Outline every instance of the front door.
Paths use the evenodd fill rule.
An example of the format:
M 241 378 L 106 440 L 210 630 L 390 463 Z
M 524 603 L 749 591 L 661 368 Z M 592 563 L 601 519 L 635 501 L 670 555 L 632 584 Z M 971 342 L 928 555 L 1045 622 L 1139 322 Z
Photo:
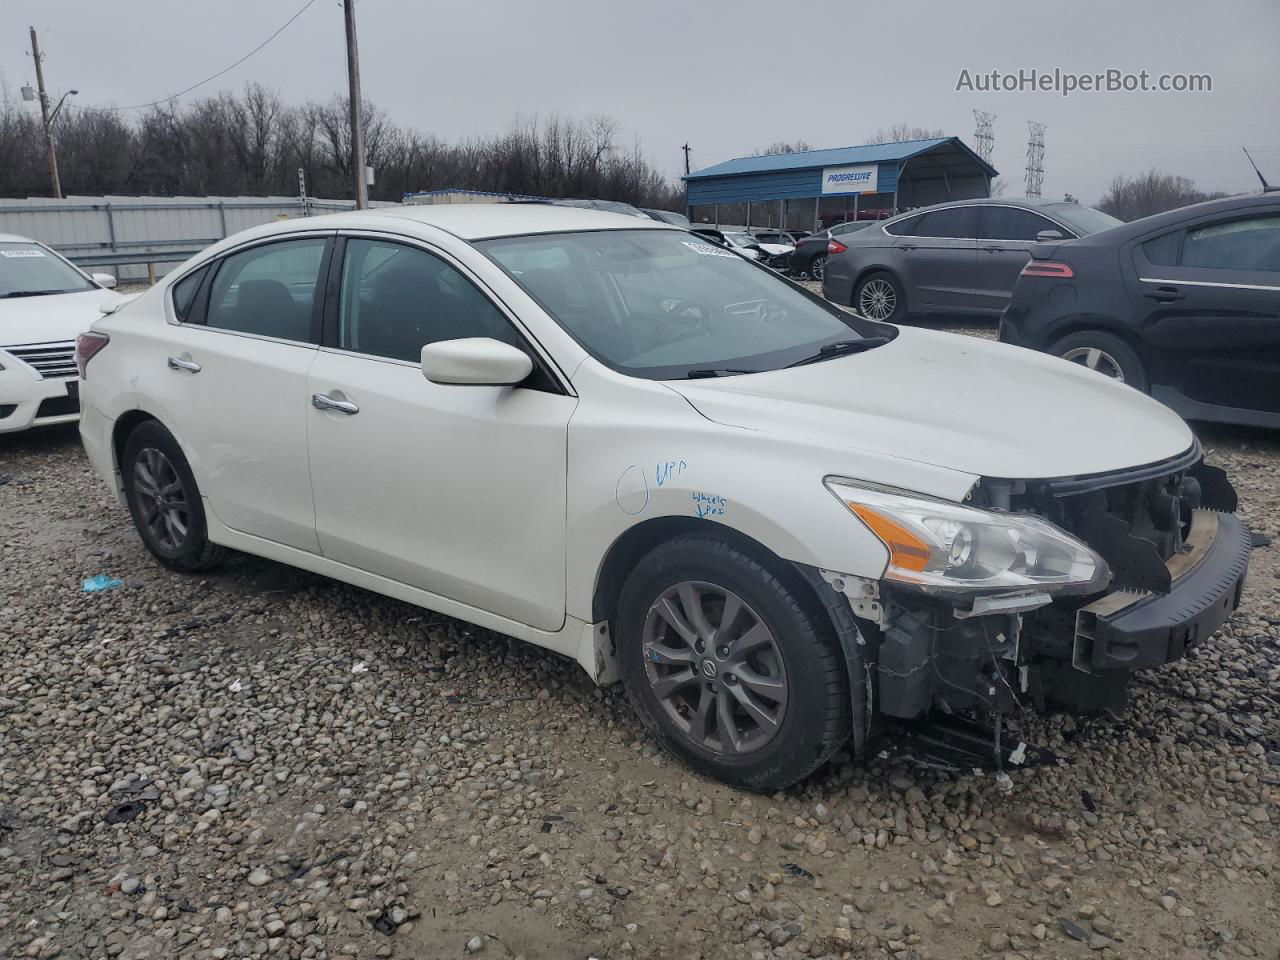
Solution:
M 326 235 L 265 242 L 230 254 L 176 283 L 170 308 L 175 322 L 163 325 L 138 357 L 139 374 L 154 381 L 148 391 L 164 408 L 189 459 L 213 516 L 230 529 L 310 552 L 319 552 L 306 449 L 306 373 L 317 353 L 321 300 L 317 295 L 318 279 L 330 240 Z
M 1152 353 L 1150 376 L 1154 395 L 1160 398 L 1162 388 L 1172 388 L 1191 400 L 1223 407 L 1280 413 L 1280 206 L 1201 221 L 1133 246 L 1134 273 L 1129 282 L 1131 300 Z
M 465 337 L 493 337 L 533 352 L 505 314 L 458 265 L 440 253 L 389 239 L 354 237 L 342 241 L 334 262 L 342 283 L 331 313 L 332 339 L 320 350 L 308 376 L 308 438 L 320 544 L 326 557 L 540 629 L 557 630 L 565 620 L 565 569 L 567 425 L 576 403 L 539 367 L 527 383 L 514 387 L 439 385 L 424 378 L 419 357 L 425 343 Z

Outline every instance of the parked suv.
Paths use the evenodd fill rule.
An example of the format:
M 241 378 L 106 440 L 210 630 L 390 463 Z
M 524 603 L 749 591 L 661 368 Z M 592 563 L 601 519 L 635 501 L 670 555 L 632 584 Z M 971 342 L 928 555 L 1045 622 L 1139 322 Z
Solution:
M 1206 464 L 1187 424 L 1154 400 L 1088 369 L 1002 344 L 883 324 L 852 315 L 737 254 L 657 221 L 547 204 L 395 207 L 272 224 L 218 242 L 79 339 L 83 441 L 92 465 L 128 507 L 143 543 L 161 563 L 189 572 L 211 567 L 230 547 L 301 567 L 543 646 L 575 659 L 599 683 L 620 678 L 648 731 L 678 758 L 730 783 L 767 792 L 803 778 L 844 745 L 863 756 L 881 726 L 937 709 L 992 718 L 996 749 L 1005 716 L 1044 702 L 1119 711 L 1132 672 L 1174 660 L 1220 625 L 1239 601 L 1250 546 L 1225 475 Z
M 1080 363 L 1148 392 L 1186 417 L 1280 428 L 1280 191 L 1200 203 L 1126 224 L 1068 243 L 1047 243 L 1034 246 L 1002 319 L 999 338 Z
M 1040 239 L 1073 239 L 1120 223 L 1116 218 L 1076 203 L 1035 200 L 1005 200 L 996 198 L 953 202 L 925 208 L 887 220 L 875 227 L 840 240 L 847 250 L 829 258 L 823 277 L 824 295 L 834 302 L 850 306 L 871 319 L 902 322 L 912 314 L 956 314 L 998 317 L 1006 305 L 1032 245 Z

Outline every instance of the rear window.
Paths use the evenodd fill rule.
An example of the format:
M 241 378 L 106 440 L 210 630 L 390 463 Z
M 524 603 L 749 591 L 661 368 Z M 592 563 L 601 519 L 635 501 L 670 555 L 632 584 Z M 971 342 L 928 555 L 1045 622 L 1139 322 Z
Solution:
M 1280 216 L 1270 215 L 1252 217 L 1205 225 L 1187 230 L 1182 251 L 1182 266 L 1215 269 L 1272 272 L 1280 272 Z
M 1082 236 L 1104 230 L 1119 225 L 1124 222 L 1115 217 L 1093 208 L 1073 203 L 1059 203 L 1048 205 L 1044 208 L 1046 213 L 1066 224 Z
M 1176 266 L 1179 261 L 1179 252 L 1182 230 L 1177 230 L 1146 241 L 1142 244 L 1144 257 L 1153 265 Z
M 924 238 L 961 239 L 972 239 L 977 237 L 977 207 L 966 206 L 947 209 L 929 211 L 922 214 L 911 235 Z
M 889 223 L 884 226 L 884 230 L 891 235 L 898 236 L 906 236 L 913 235 L 920 218 L 918 215 Z

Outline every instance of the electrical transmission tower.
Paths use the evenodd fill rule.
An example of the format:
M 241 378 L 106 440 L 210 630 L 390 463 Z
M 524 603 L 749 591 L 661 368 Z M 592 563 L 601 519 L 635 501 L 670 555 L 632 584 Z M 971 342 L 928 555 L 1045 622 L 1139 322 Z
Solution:
M 973 113 L 976 125 L 974 136 L 975 149 L 980 158 L 989 164 L 992 156 L 994 143 L 993 128 L 993 122 L 997 115 L 991 113 L 974 109 Z
M 1029 137 L 1026 156 L 1026 164 L 1025 195 L 1030 198 L 1040 198 L 1043 178 L 1044 136 L 1047 124 L 1028 121 Z

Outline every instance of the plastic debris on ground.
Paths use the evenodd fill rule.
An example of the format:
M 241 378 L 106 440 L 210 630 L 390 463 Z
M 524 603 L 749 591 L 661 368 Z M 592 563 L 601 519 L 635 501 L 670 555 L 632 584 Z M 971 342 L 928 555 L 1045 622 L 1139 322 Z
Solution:
M 93 593 L 108 590 L 122 585 L 124 581 L 112 577 L 107 574 L 103 573 L 88 579 L 83 580 L 82 586 L 85 593 Z

